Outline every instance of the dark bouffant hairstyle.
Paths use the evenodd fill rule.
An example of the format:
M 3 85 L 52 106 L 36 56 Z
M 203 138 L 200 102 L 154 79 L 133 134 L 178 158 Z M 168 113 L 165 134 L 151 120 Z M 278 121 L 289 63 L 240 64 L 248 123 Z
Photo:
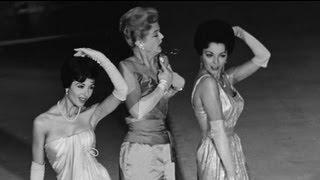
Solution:
M 131 9 L 123 15 L 120 19 L 120 25 L 119 29 L 123 34 L 127 42 L 130 47 L 133 47 L 135 42 L 138 38 L 143 39 L 147 34 L 147 32 L 152 28 L 151 24 L 158 22 L 159 18 L 158 12 L 156 9 L 147 7 L 148 8 L 140 7 L 136 7 Z
M 212 19 L 214 20 L 209 20 L 202 23 L 198 25 L 194 38 L 194 47 L 199 55 L 201 55 L 203 50 L 204 49 L 208 48 L 209 44 L 213 42 L 218 43 L 223 43 L 225 46 L 228 53 L 229 54 L 233 53 L 232 52 L 234 47 L 235 39 L 234 33 L 231 25 L 226 22 L 216 19 Z
M 70 86 L 73 81 L 84 82 L 87 78 L 91 79 L 96 80 L 98 76 L 98 68 L 97 63 L 87 57 L 72 57 L 64 62 L 61 69 L 61 77 L 63 88 L 69 88 Z

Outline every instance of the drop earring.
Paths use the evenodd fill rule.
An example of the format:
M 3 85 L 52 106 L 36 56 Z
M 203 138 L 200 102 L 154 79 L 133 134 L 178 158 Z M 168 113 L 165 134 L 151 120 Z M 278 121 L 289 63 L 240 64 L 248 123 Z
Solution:
M 65 90 L 65 94 L 68 95 L 69 91 L 69 89 L 67 87 Z
M 144 47 L 142 42 L 138 41 L 137 40 L 136 44 L 140 49 L 144 50 Z

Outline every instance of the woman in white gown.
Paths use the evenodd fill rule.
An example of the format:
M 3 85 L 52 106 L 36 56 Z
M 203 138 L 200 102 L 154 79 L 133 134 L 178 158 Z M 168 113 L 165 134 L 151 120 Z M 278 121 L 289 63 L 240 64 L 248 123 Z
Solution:
M 270 56 L 269 52 L 260 42 L 247 32 L 238 26 L 232 27 L 228 24 L 219 20 L 210 20 L 199 25 L 194 38 L 194 45 L 201 60 L 199 73 L 193 88 L 192 97 L 192 105 L 202 132 L 202 139 L 197 150 L 197 167 L 199 180 L 248 180 L 249 178 L 246 167 L 246 163 L 239 136 L 233 131 L 236 123 L 243 109 L 244 100 L 234 87 L 235 84 L 251 75 L 261 67 L 266 67 Z M 231 68 L 224 72 L 224 66 L 233 49 L 235 37 L 242 39 L 249 47 L 252 51 L 254 55 L 252 59 L 239 66 Z
M 61 79 L 66 92 L 63 98 L 47 111 L 36 117 L 33 127 L 33 142 L 32 147 L 33 159 L 30 171 L 30 180 L 43 180 L 45 167 L 44 162 L 45 153 L 52 167 L 56 172 L 58 180 L 111 180 L 107 170 L 94 158 L 98 155 L 98 151 L 95 147 L 95 137 L 94 130 L 99 121 L 114 110 L 120 103 L 126 99 L 128 86 L 117 69 L 108 58 L 99 52 L 88 48 L 78 48 L 73 58 L 65 62 L 61 70 Z M 97 103 L 89 107 L 84 106 L 86 102 L 91 96 L 93 92 L 99 66 L 91 60 L 96 61 L 105 71 L 110 78 L 115 88 L 112 94 L 110 95 L 100 103 Z

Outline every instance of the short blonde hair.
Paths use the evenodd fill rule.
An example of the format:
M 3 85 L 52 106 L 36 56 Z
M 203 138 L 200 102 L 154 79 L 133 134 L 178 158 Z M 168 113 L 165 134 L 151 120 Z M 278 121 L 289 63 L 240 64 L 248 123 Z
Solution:
M 123 34 L 125 39 L 130 47 L 133 47 L 136 40 L 138 39 L 142 39 L 147 35 L 147 31 L 151 29 L 151 24 L 156 23 L 157 23 L 159 19 L 158 11 L 156 9 L 148 7 L 136 7 L 132 9 L 131 9 L 123 15 L 120 19 L 120 25 L 119 29 Z

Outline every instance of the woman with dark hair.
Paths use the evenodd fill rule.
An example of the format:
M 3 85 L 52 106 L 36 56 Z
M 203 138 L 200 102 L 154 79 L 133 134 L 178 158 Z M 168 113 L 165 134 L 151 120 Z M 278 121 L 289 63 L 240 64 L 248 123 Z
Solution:
M 191 101 L 196 116 L 202 132 L 202 139 L 197 149 L 197 167 L 199 180 L 245 180 L 249 179 L 246 166 L 246 162 L 239 136 L 233 131 L 236 123 L 243 109 L 244 101 L 238 92 L 234 87 L 234 85 L 251 75 L 261 67 L 266 67 L 270 57 L 270 53 L 257 39 L 241 28 L 237 26 L 232 27 L 224 21 L 216 20 L 209 20 L 199 25 L 194 37 L 194 46 L 200 58 L 200 66 L 199 73 L 194 85 Z M 252 59 L 239 66 L 231 68 L 225 71 L 224 67 L 233 49 L 235 37 L 237 37 L 245 42 L 249 47 L 255 56 Z
M 170 133 L 166 126 L 166 122 L 169 98 L 182 89 L 185 83 L 184 79 L 172 70 L 167 57 L 161 53 L 162 50 L 160 45 L 164 36 L 160 32 L 160 27 L 158 21 L 159 16 L 157 10 L 153 8 L 147 8 L 137 7 L 130 10 L 121 17 L 120 22 L 120 29 L 133 52 L 132 56 L 120 62 L 120 69 L 128 85 L 128 96 L 125 102 L 130 114 L 125 120 L 129 127 L 129 130 L 121 147 L 120 156 L 120 168 L 121 180 L 157 180 L 164 179 L 171 180 L 175 179 L 174 169 L 175 167 L 172 157 L 172 151 Z
M 110 60 L 101 53 L 97 51 L 87 48 L 77 48 L 74 57 L 64 63 L 61 69 L 61 78 L 65 93 L 64 97 L 58 101 L 58 103 L 45 112 L 36 117 L 33 126 L 33 142 L 32 147 L 33 159 L 30 171 L 30 180 L 43 180 L 45 167 L 44 162 L 44 155 L 46 154 L 49 161 L 56 173 L 58 180 L 111 180 L 107 170 L 94 158 L 98 155 L 98 151 L 95 147 L 95 137 L 94 130 L 99 121 L 115 110 L 120 103 L 126 99 L 127 91 L 128 88 L 120 73 Z M 106 72 L 110 78 L 115 88 L 111 95 L 110 95 L 100 103 L 97 103 L 87 108 L 85 104 L 92 95 L 98 73 L 98 65 L 91 60 L 96 61 Z

